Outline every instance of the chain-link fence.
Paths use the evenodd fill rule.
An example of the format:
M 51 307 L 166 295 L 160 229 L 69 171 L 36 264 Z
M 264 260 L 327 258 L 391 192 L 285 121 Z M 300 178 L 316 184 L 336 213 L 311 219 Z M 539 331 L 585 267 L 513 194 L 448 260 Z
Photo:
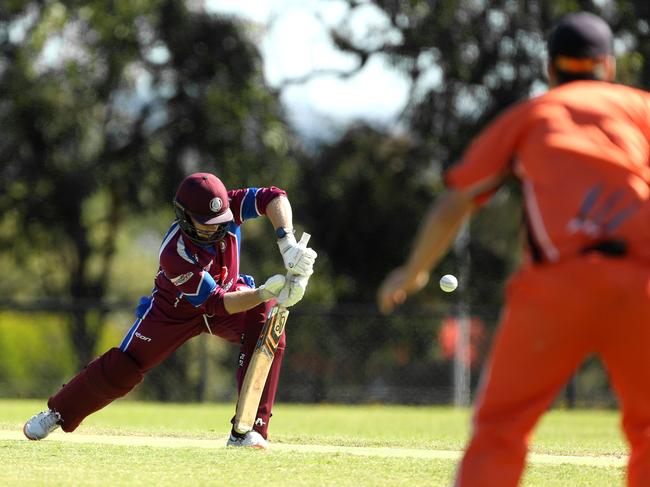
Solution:
M 458 360 L 468 375 L 468 393 L 473 397 L 498 318 L 499 309 L 473 308 L 466 317 L 468 351 L 463 355 L 456 353 L 462 319 L 457 312 L 414 311 L 397 313 L 389 317 L 381 316 L 373 305 L 349 305 L 328 309 L 321 309 L 298 306 L 292 310 L 287 325 L 287 346 L 277 401 L 310 403 L 319 402 L 354 403 L 453 404 L 458 394 Z M 5 303 L 0 307 L 0 397 L 46 397 L 53 393 L 89 360 L 113 346 L 117 346 L 133 321 L 132 303 L 115 303 L 111 305 L 88 303 L 72 305 L 60 302 L 20 303 Z M 234 401 L 238 348 L 216 337 L 204 334 L 186 343 L 159 366 L 148 373 L 143 383 L 128 396 L 135 399 L 169 401 Z M 588 360 L 558 397 L 558 402 L 582 407 L 615 405 L 615 401 L 609 389 L 606 375 L 597 361 Z M 75 315 L 85 315 L 86 330 L 80 334 Z

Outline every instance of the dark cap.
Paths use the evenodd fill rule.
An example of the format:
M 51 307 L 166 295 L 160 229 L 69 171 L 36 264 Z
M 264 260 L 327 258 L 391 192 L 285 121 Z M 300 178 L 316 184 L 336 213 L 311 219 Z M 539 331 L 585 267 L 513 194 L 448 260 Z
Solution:
M 613 55 L 613 34 L 608 24 L 601 18 L 589 12 L 578 12 L 566 15 L 557 22 L 551 31 L 548 44 L 549 58 L 554 59 L 560 56 L 582 59 L 594 59 L 604 55 Z
M 233 220 L 233 214 L 229 207 L 229 200 L 226 187 L 219 178 L 209 173 L 195 173 L 186 177 L 181 183 L 175 195 L 175 201 L 182 206 L 184 210 L 188 213 L 200 223 L 208 225 L 224 223 Z

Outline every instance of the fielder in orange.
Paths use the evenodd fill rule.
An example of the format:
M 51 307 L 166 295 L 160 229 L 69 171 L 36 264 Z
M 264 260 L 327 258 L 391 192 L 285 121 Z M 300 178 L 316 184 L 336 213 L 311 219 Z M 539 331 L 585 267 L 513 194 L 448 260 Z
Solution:
M 430 270 L 447 250 L 464 220 L 493 194 L 508 177 L 517 178 L 523 189 L 528 240 L 527 257 L 508 285 L 504 312 L 488 363 L 485 367 L 475 408 L 472 436 L 456 475 L 456 487 L 517 486 L 524 468 L 529 435 L 543 412 L 547 409 L 579 365 L 589 354 L 596 354 L 604 363 L 620 402 L 623 429 L 631 448 L 626 485 L 633 487 L 650 486 L 650 93 L 612 83 L 616 72 L 611 29 L 601 18 L 581 11 L 562 18 L 550 33 L 548 70 L 551 89 L 547 93 L 514 106 L 489 125 L 445 176 L 448 188 L 430 210 L 422 224 L 407 262 L 389 274 L 378 291 L 378 306 L 386 314 L 427 283 Z

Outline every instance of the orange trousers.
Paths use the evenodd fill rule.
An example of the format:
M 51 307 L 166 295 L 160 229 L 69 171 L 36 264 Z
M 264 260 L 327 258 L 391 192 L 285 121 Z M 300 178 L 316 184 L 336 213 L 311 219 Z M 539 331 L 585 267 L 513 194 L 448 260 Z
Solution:
M 597 355 L 607 369 L 611 384 L 618 397 L 622 416 L 622 427 L 630 446 L 627 480 L 628 487 L 650 486 L 650 263 L 590 254 L 559 263 L 527 268 L 516 274 L 508 285 L 504 311 L 489 359 L 484 369 L 474 414 L 472 435 L 456 475 L 455 487 L 517 487 L 524 468 L 530 434 L 539 418 L 547 409 L 584 359 L 591 354 Z

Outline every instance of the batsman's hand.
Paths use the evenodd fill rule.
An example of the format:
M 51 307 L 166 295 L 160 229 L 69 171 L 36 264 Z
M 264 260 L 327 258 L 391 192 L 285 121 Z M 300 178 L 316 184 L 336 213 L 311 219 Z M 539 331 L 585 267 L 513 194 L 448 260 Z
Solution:
M 304 296 L 309 279 L 309 276 L 291 275 L 288 279 L 278 298 L 278 304 L 288 308 L 298 303 Z
M 267 279 L 265 283 L 258 288 L 260 298 L 264 301 L 267 301 L 274 298 L 278 298 L 281 292 L 284 288 L 286 283 L 286 279 L 284 275 L 276 274 Z
M 293 274 L 301 276 L 310 276 L 313 272 L 313 267 L 317 254 L 313 249 L 300 244 L 295 238 L 293 234 L 289 233 L 283 238 L 277 241 L 286 269 Z

